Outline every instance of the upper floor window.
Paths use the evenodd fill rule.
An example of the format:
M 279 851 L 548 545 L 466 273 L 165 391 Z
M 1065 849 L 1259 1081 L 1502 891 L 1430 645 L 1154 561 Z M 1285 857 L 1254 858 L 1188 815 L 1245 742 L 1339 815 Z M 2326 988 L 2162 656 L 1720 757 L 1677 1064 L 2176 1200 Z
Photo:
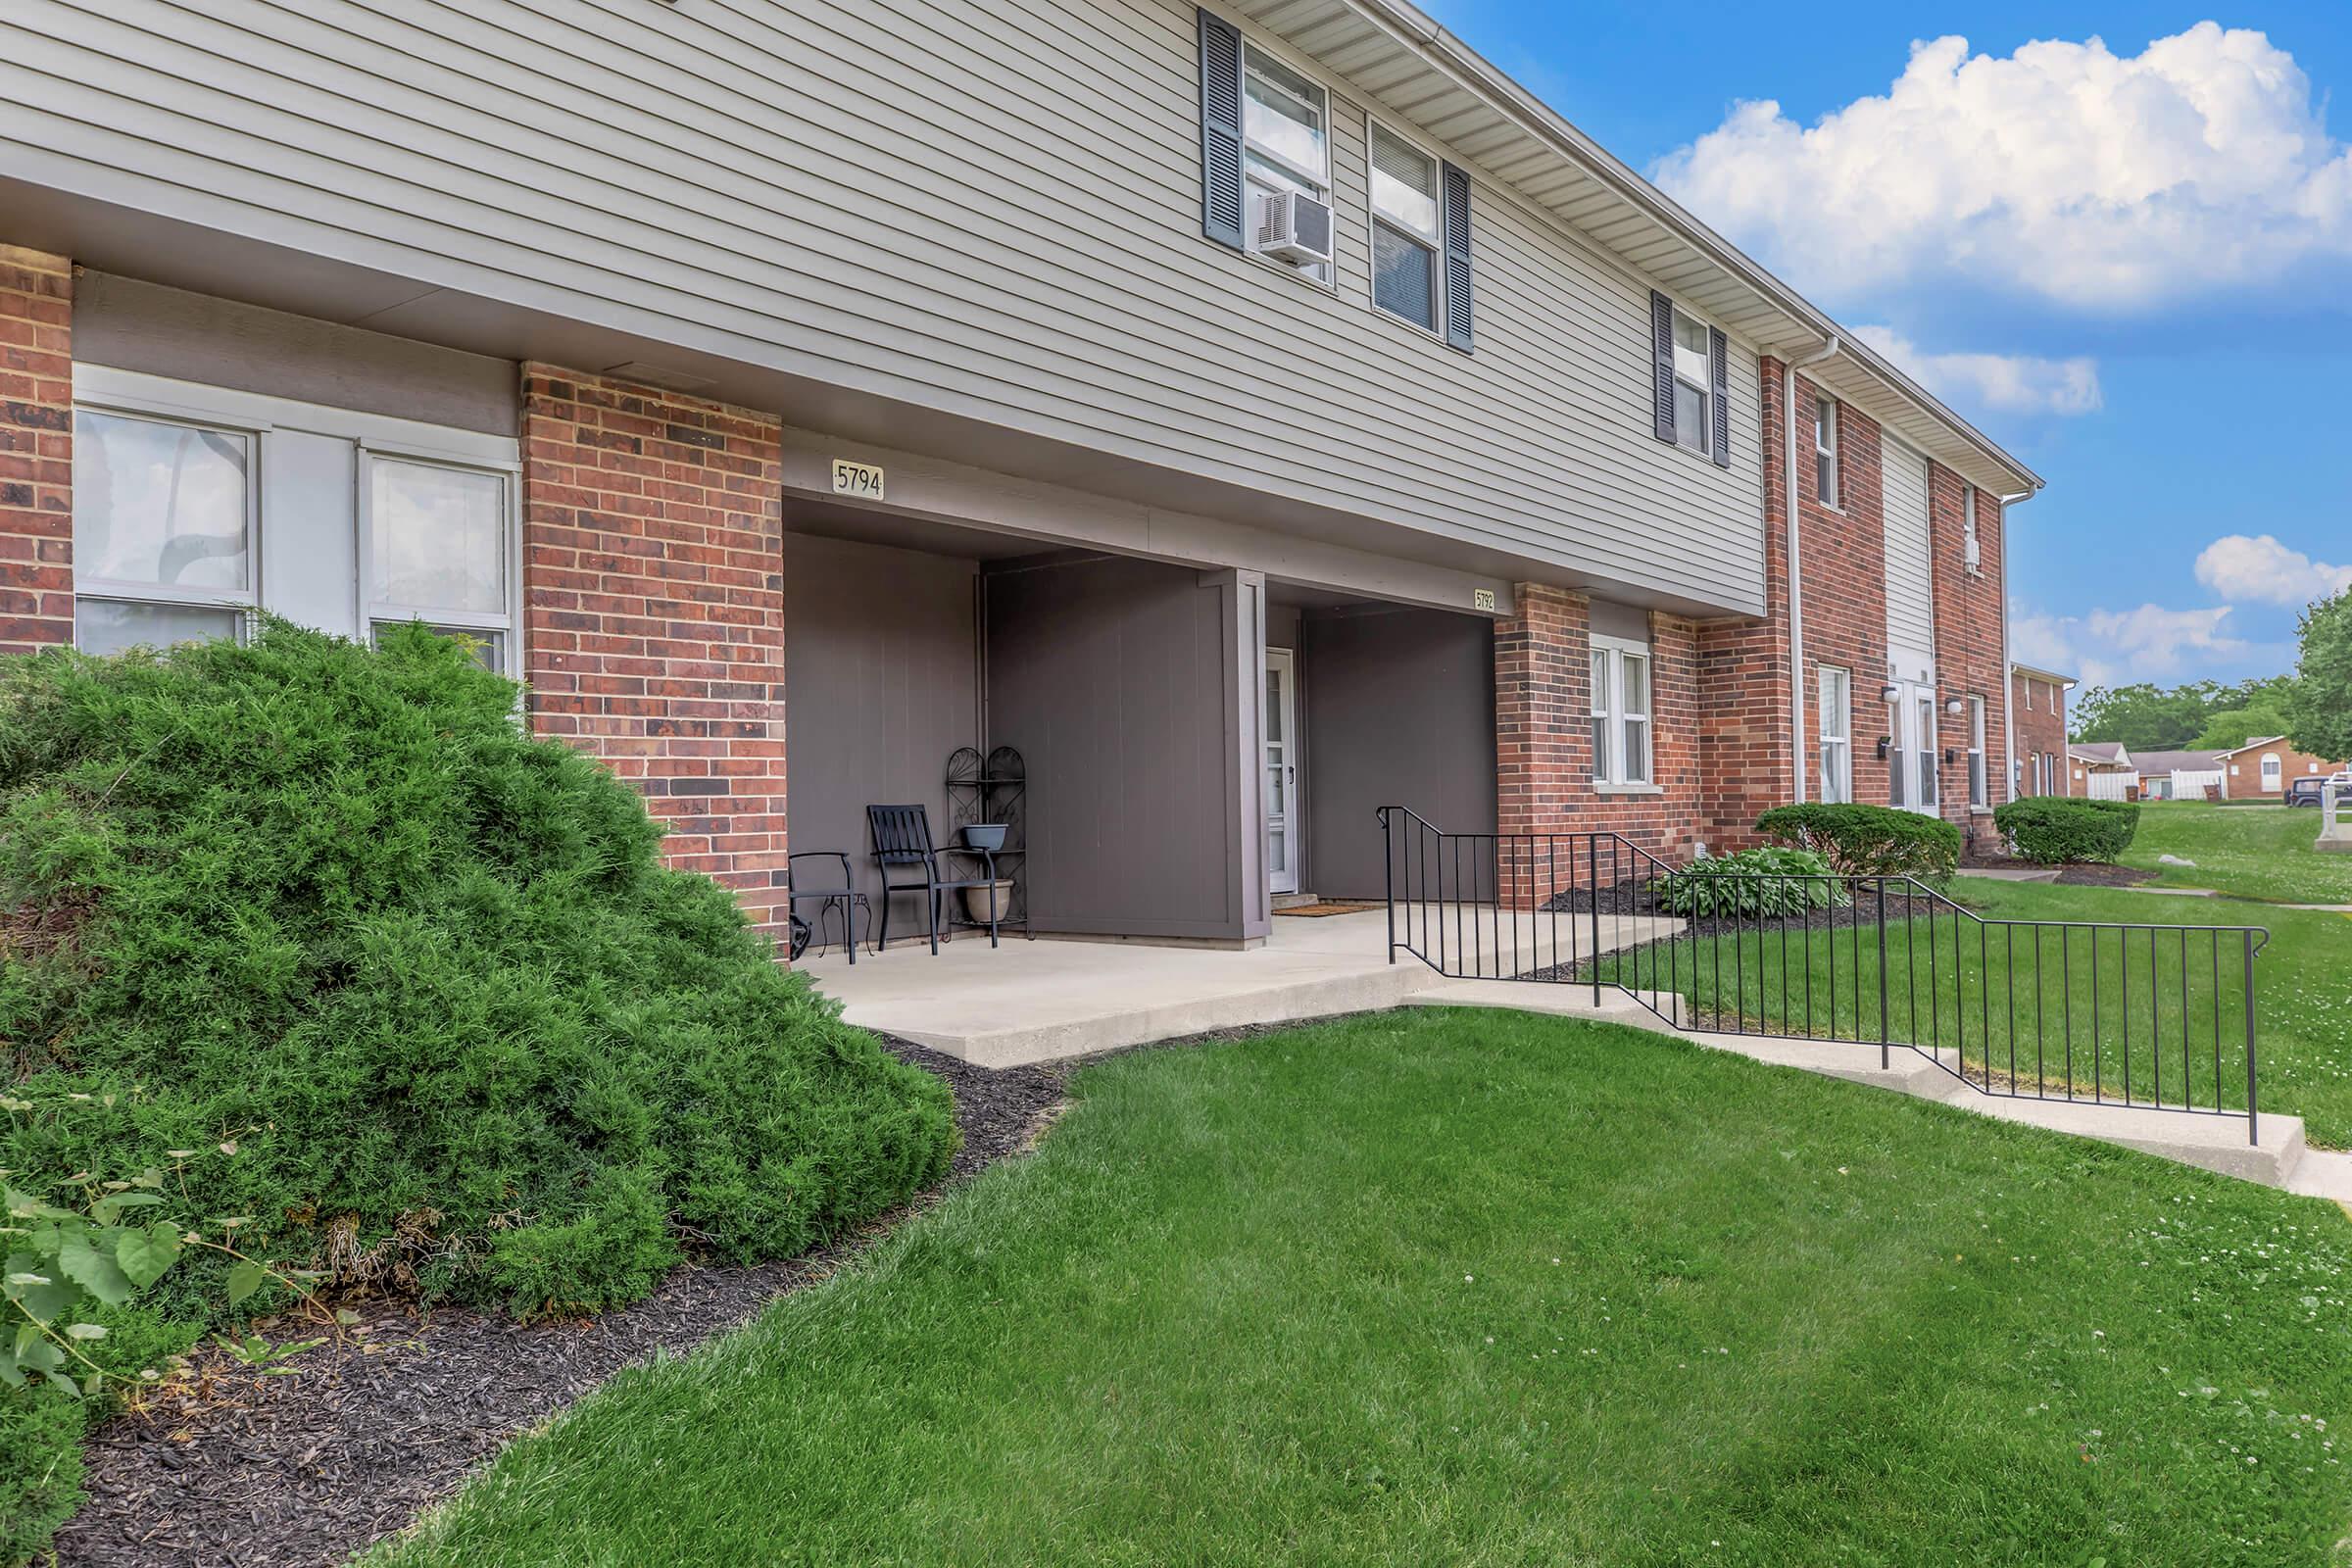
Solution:
M 1651 330 L 1653 361 L 1653 416 L 1655 437 L 1710 458 L 1718 466 L 1730 466 L 1728 416 L 1728 344 L 1725 334 L 1673 303 L 1665 294 L 1651 292 Z
M 1430 331 L 1441 331 L 1442 306 L 1440 285 L 1442 245 L 1439 162 L 1374 121 L 1369 124 L 1369 184 L 1371 203 L 1372 293 L 1375 307 Z
M 1814 395 L 1814 453 L 1817 500 L 1823 507 L 1838 508 L 1841 506 L 1838 456 L 1838 409 L 1835 399 L 1817 391 Z
M 1327 204 L 1330 199 L 1328 97 L 1323 88 L 1252 45 L 1244 45 L 1244 142 L 1247 179 L 1250 194 L 1247 219 L 1254 235 L 1260 203 L 1291 190 Z M 1298 265 L 1299 272 L 1327 282 L 1332 277 L 1329 264 Z
M 1964 488 L 1963 566 L 1973 574 L 1981 571 L 1981 548 L 1978 531 L 1978 494 L 1975 486 L 1971 485 Z

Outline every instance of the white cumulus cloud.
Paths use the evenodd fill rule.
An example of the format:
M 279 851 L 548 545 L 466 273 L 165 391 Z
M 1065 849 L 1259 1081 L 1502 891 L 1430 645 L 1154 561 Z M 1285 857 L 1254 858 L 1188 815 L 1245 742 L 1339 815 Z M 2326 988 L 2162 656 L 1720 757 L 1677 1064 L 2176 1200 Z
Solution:
M 1739 102 L 1718 127 L 1662 160 L 1653 172 L 1661 185 L 1693 211 L 1812 287 L 1838 294 L 1894 281 L 1955 276 L 2080 307 L 2117 311 L 2276 276 L 2308 257 L 2352 255 L 2352 151 L 2328 135 L 2305 72 L 2263 32 L 2205 22 L 2121 56 L 2100 39 L 2030 42 L 2005 58 L 1972 53 L 1961 36 L 1914 42 L 1909 62 L 1885 95 L 1860 98 L 1802 127 L 1771 101 Z
M 2056 615 L 2013 606 L 2010 631 L 2012 656 L 2017 662 L 2077 675 L 2085 688 L 2206 674 L 2258 653 L 2255 645 L 2224 629 L 2232 612 L 2228 606 L 2175 611 L 2151 603 L 2124 611 L 2096 609 L 2080 615 Z
M 2051 358 L 1973 352 L 1929 353 L 1884 324 L 1854 327 L 1854 335 L 1939 395 L 2003 412 L 2080 415 L 2098 411 L 2103 401 L 2095 360 L 2086 357 Z
M 2232 534 L 2217 540 L 2198 555 L 2195 564 L 2196 580 L 2228 599 L 2279 605 L 2299 610 L 2315 600 L 2329 597 L 2352 586 L 2352 566 L 2319 563 L 2269 534 L 2251 536 Z

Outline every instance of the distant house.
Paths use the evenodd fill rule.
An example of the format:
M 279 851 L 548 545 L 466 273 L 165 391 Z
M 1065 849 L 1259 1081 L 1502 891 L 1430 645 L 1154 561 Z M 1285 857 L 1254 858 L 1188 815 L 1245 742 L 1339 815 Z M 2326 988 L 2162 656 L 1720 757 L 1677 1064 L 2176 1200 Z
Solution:
M 2124 744 L 2108 742 L 2072 743 L 2068 748 L 2068 778 L 2065 793 L 2077 797 L 2123 799 L 2128 789 L 2137 786 L 2140 778 L 2134 760 Z
M 2195 751 L 2148 752 L 2131 754 L 2139 775 L 2141 800 L 2202 800 L 2207 786 L 2223 786 L 2226 776 L 2220 751 Z
M 2345 768 L 2344 761 L 2330 761 L 2296 749 L 2282 735 L 2253 739 L 2241 747 L 2214 754 L 2223 772 L 2222 787 L 2225 798 L 2235 800 L 2260 799 L 2282 800 L 2287 785 L 2297 777 L 2326 776 Z
M 2010 667 L 2012 719 L 2016 729 L 2012 760 L 2011 797 L 2073 794 L 2082 793 L 2071 787 L 2071 770 L 2062 760 L 2067 750 L 2066 695 L 2077 683 L 2073 676 L 2013 662 Z

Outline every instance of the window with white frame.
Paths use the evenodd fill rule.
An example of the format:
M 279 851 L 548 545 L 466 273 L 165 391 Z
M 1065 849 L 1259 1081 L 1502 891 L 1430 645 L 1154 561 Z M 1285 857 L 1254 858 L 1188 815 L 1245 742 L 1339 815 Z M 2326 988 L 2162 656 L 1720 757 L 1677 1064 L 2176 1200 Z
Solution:
M 1714 407 L 1710 330 L 1704 322 L 1676 307 L 1673 314 L 1674 437 L 1677 444 L 1700 454 L 1709 453 L 1714 421 L 1722 417 L 1722 411 Z
M 1922 693 L 1917 702 L 1919 785 L 1917 806 L 1922 810 L 1933 810 L 1939 801 L 1939 784 L 1937 760 L 1936 701 L 1932 693 Z
M 2282 786 L 2282 761 L 2280 756 L 2275 753 L 2266 753 L 2261 760 L 2261 787 L 2266 792 L 2277 791 Z
M 1249 189 L 1244 231 L 1254 235 L 1257 207 L 1264 198 L 1292 190 L 1328 204 L 1330 195 L 1328 95 L 1322 87 L 1252 44 L 1244 44 L 1244 105 L 1243 125 L 1245 175 Z M 1332 270 L 1327 263 L 1295 268 L 1302 274 L 1329 283 Z
M 1814 455 L 1817 499 L 1823 507 L 1840 508 L 1838 445 L 1838 408 L 1836 400 L 1816 390 L 1814 394 Z
M 1963 566 L 1973 575 L 1980 572 L 1981 551 L 1978 536 L 1977 489 L 1974 485 L 1964 486 Z
M 1379 309 L 1436 334 L 1444 330 L 1440 161 L 1376 121 L 1368 121 L 1368 143 L 1373 303 Z
M 1968 697 L 1969 714 L 1968 783 L 1970 807 L 1982 808 L 1988 806 L 1985 744 L 1985 704 L 1983 696 Z
M 75 454 L 74 525 L 76 644 L 92 654 L 239 635 L 245 613 L 255 606 L 255 538 L 259 494 L 254 433 L 165 416 L 78 408 L 74 417 Z
M 515 674 L 517 452 L 514 439 L 95 367 L 75 368 L 74 543 L 77 645 L 90 653 L 240 635 L 255 610 L 348 637 L 372 640 L 387 625 L 412 619 L 472 643 L 486 667 Z
M 1646 786 L 1652 781 L 1652 747 L 1650 655 L 1646 645 L 1612 638 L 1592 637 L 1590 662 L 1594 780 L 1602 786 Z
M 1852 801 L 1851 768 L 1851 672 L 1844 668 L 1824 665 L 1819 669 L 1820 795 L 1824 803 L 1844 804 Z

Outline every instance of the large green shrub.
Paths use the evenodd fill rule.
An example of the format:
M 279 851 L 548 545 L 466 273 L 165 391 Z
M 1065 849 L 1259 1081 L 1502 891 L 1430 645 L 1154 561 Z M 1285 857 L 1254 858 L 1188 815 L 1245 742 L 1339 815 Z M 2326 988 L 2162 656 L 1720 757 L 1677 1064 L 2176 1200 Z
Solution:
M 1846 875 L 1907 877 L 1936 882 L 1950 877 L 1956 869 L 1963 843 L 1959 829 L 1941 819 L 1902 809 L 1860 804 L 1810 803 L 1770 808 L 1757 819 L 1756 830 L 1771 842 L 1825 855 L 1836 871 Z
M 1996 828 L 2011 841 L 2022 858 L 2041 863 L 2115 862 L 2135 837 L 2139 808 L 2132 803 L 2044 796 L 2025 798 L 1997 807 L 1993 813 Z
M 786 1255 L 904 1199 L 944 1172 L 954 1139 L 950 1101 L 938 1079 L 895 1060 L 772 957 L 722 889 L 660 863 L 657 828 L 632 791 L 564 745 L 527 738 L 516 721 L 515 689 L 419 626 L 393 632 L 381 654 L 274 621 L 248 647 L 215 644 L 99 661 L 61 651 L 8 663 L 0 678 L 0 1036 L 25 1098 L 79 1091 L 115 1097 L 92 1113 L 23 1120 L 0 1151 L 17 1183 L 36 1191 L 79 1170 L 142 1170 L 163 1151 L 237 1144 L 240 1157 L 190 1168 L 199 1213 L 248 1216 L 250 1245 L 331 1272 L 530 1312 L 602 1306 L 642 1293 L 689 1244 L 735 1260 Z
M 1767 846 L 1700 859 L 1650 884 L 1659 911 L 1680 916 L 1729 918 L 1770 918 L 1790 916 L 1846 903 L 1845 887 L 1833 873 L 1827 857 L 1805 850 Z

